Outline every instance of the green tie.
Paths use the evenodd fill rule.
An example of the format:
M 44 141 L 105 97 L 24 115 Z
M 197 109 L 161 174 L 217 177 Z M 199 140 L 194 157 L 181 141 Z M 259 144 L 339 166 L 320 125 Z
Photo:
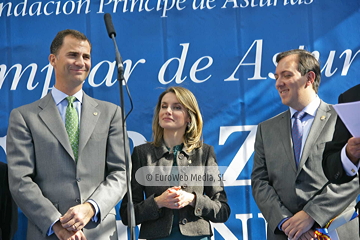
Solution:
M 70 142 L 74 155 L 76 161 L 77 161 L 78 155 L 79 132 L 79 120 L 77 111 L 72 103 L 77 99 L 73 96 L 66 97 L 68 104 L 66 111 L 65 120 L 65 127 L 69 137 Z

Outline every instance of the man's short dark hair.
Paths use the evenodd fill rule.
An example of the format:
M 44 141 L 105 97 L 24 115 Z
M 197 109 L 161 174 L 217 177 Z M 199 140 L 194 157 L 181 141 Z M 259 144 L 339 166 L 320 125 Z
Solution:
M 76 30 L 68 29 L 58 32 L 57 34 L 53 40 L 50 47 L 50 53 L 56 55 L 61 47 L 63 43 L 64 38 L 69 35 L 77 39 L 87 41 L 89 44 L 91 50 L 91 44 L 88 38 L 82 33 Z

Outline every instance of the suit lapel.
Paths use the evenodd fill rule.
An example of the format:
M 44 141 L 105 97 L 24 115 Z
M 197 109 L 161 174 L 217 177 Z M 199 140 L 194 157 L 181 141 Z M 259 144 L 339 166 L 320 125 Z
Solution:
M 284 159 L 289 159 L 291 165 L 295 172 L 297 171 L 293 149 L 292 141 L 291 136 L 291 130 L 290 109 L 283 114 L 282 113 L 281 118 L 278 122 L 278 127 L 280 134 L 281 140 L 286 156 Z
M 79 147 L 78 150 L 79 160 L 81 157 L 81 153 L 89 139 L 94 130 L 95 127 L 101 113 L 97 107 L 98 103 L 93 99 L 84 93 L 83 98 L 82 109 L 80 123 Z
M 39 108 L 43 109 L 39 112 L 39 117 L 43 120 L 44 124 L 48 127 L 48 129 L 55 137 L 60 143 L 68 153 L 68 154 L 74 158 L 73 154 L 66 131 L 64 123 L 61 119 L 58 108 L 56 106 L 52 96 L 49 92 L 44 98 L 40 100 L 39 104 Z
M 300 170 L 305 163 L 308 158 L 312 148 L 315 144 L 316 143 L 318 138 L 323 130 L 327 122 L 331 115 L 330 110 L 331 110 L 329 106 L 327 105 L 322 101 L 321 101 L 320 105 L 317 111 L 313 122 L 310 131 L 306 140 L 305 145 L 303 149 L 302 155 L 299 166 Z

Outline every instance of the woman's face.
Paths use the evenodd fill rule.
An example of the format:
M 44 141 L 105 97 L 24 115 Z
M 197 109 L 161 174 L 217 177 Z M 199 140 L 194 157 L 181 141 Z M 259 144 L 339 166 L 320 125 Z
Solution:
M 171 92 L 169 92 L 164 95 L 161 101 L 160 109 L 159 114 L 159 122 L 160 126 L 165 130 L 163 131 L 182 131 L 184 135 L 187 124 L 191 121 L 187 111 L 187 110 L 178 100 L 175 94 Z

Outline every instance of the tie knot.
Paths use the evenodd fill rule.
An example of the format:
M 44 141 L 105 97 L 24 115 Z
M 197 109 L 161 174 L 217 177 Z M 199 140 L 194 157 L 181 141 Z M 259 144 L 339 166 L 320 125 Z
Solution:
M 297 119 L 302 120 L 303 116 L 304 118 L 306 114 L 306 112 L 298 112 L 298 111 L 294 113 L 293 116 L 293 117 Z
M 76 97 L 74 96 L 70 96 L 66 97 L 66 98 L 68 102 L 68 105 L 71 105 L 76 99 Z

